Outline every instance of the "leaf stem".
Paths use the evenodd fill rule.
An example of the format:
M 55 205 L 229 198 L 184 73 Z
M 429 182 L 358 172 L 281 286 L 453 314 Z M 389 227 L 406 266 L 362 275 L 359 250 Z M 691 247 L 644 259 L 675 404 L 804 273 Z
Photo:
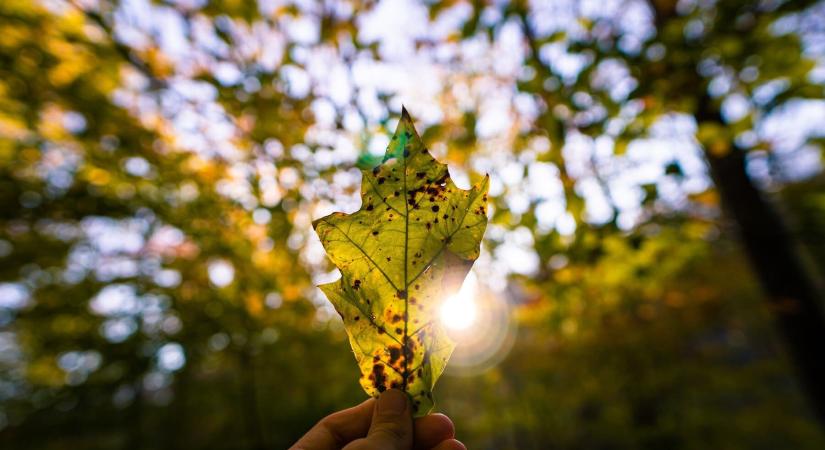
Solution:
M 402 341 L 402 349 L 404 357 L 403 390 L 407 392 L 408 376 L 409 376 L 408 367 L 410 354 L 408 346 L 409 300 L 409 296 L 408 267 L 409 263 L 408 259 L 409 235 L 409 204 L 407 184 L 407 162 L 409 154 L 406 150 L 407 142 L 406 132 L 403 136 L 401 152 L 403 159 L 403 184 L 405 213 L 404 217 L 405 221 L 404 267 L 404 332 Z M 407 120 L 411 122 L 405 108 L 402 107 L 402 121 Z

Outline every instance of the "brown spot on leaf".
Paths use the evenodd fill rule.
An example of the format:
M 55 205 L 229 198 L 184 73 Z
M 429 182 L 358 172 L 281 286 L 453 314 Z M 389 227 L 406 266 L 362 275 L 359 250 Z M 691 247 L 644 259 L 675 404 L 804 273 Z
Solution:
M 388 348 L 390 357 L 389 358 L 389 363 L 394 364 L 400 359 L 401 355 L 401 350 L 400 346 L 391 346 Z
M 386 391 L 386 385 L 387 377 L 386 379 L 385 369 L 384 365 L 380 363 L 375 363 L 372 372 L 368 378 L 373 382 L 374 387 L 380 392 Z
M 407 336 L 405 338 L 405 342 L 406 352 L 408 355 L 412 355 L 417 345 L 415 341 L 409 338 L 411 337 Z

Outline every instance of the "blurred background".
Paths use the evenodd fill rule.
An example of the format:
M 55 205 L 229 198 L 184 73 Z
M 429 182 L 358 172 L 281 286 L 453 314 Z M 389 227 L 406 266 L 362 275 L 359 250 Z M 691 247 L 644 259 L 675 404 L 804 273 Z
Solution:
M 592 1 L 238 0 L 2 0 L 0 10 L 0 447 L 7 449 L 285 449 L 322 416 L 365 399 L 340 319 L 315 285 L 337 278 L 309 222 L 331 212 L 359 209 L 360 171 L 379 161 L 404 103 L 429 147 L 464 188 L 487 172 L 491 177 L 490 222 L 478 261 L 459 294 L 446 300 L 440 316 L 460 344 L 436 391 L 437 410 L 452 416 L 460 438 L 470 449 L 825 449 L 825 325 L 821 313 L 825 258 L 825 179 L 822 162 L 825 114 L 825 1 L 616 0 Z

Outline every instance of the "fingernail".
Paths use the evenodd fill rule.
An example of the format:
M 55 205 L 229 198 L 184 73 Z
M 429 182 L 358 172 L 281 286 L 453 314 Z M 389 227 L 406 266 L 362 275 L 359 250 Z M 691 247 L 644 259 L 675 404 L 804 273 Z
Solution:
M 379 396 L 377 406 L 379 415 L 399 415 L 405 412 L 407 407 L 407 396 L 404 392 L 394 389 L 386 391 Z

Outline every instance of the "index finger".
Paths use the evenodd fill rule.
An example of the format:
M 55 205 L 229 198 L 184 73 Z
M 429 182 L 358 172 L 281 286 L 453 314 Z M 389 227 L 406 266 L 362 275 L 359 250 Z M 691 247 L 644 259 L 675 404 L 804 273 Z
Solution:
M 415 450 L 428 450 L 435 447 L 444 441 L 455 437 L 455 431 L 453 423 L 446 415 L 437 413 L 432 414 L 416 419 L 414 424 L 415 442 Z

